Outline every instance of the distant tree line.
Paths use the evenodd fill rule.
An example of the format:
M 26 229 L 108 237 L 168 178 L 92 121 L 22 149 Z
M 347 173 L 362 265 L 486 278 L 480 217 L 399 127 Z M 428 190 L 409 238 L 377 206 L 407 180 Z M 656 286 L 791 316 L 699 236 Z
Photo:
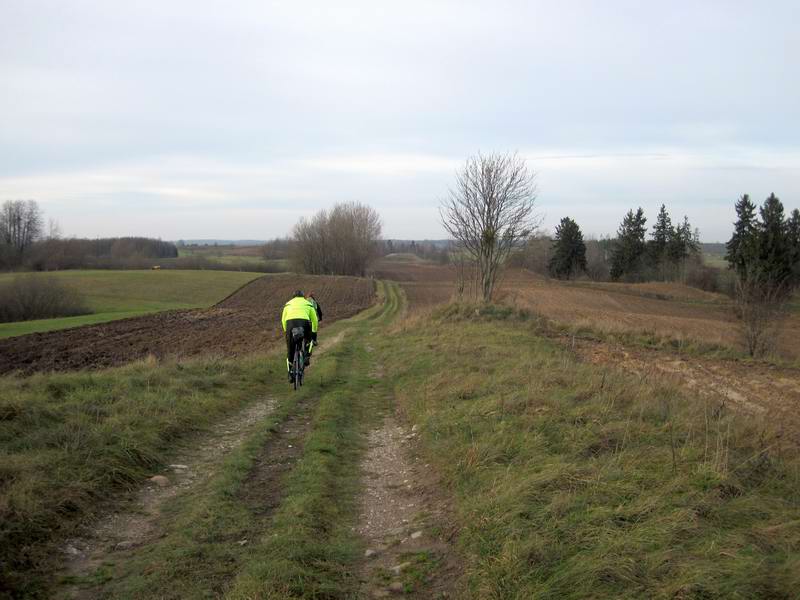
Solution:
M 289 259 L 291 252 L 291 246 L 293 242 L 291 238 L 287 237 L 283 238 L 277 238 L 265 242 L 262 246 L 262 255 L 265 260 L 274 260 Z
M 33 270 L 54 270 L 93 267 L 98 268 L 137 267 L 150 266 L 155 259 L 177 258 L 178 250 L 174 243 L 142 237 L 130 237 L 91 239 L 61 238 L 56 225 L 51 221 L 48 233 L 44 231 L 44 216 L 36 201 L 23 201 L 5 201 L 0 208 L 0 269 Z
M 599 240 L 584 240 L 579 224 L 570 217 L 564 217 L 557 226 L 553 237 L 538 235 L 531 238 L 512 257 L 512 264 L 525 267 L 539 273 L 561 279 L 584 276 L 594 280 L 613 280 L 636 281 L 659 280 L 663 281 L 678 280 L 692 283 L 698 271 L 703 269 L 700 253 L 699 233 L 692 228 L 687 217 L 678 227 L 673 225 L 666 207 L 662 205 L 649 238 L 643 209 L 631 210 L 625 215 L 615 238 L 603 238 Z
M 451 249 L 449 244 L 438 244 L 430 241 L 400 240 L 385 240 L 380 242 L 380 254 L 383 256 L 394 254 L 412 254 L 426 260 L 430 260 L 439 264 L 446 264 L 449 262 Z
M 646 219 L 642 208 L 627 213 L 620 226 L 612 247 L 610 275 L 613 280 L 639 281 L 648 280 L 683 280 L 689 263 L 700 264 L 700 251 L 699 232 L 692 229 L 687 216 L 679 226 L 673 225 L 666 207 L 662 204 L 648 241 L 646 238 Z
M 372 207 L 355 202 L 338 203 L 329 210 L 321 210 L 309 219 L 303 218 L 294 227 L 292 241 L 289 247 L 291 265 L 295 271 L 312 274 L 326 274 L 364 276 L 368 266 L 379 254 L 379 240 L 382 228 L 380 216 Z
M 117 238 L 82 239 L 75 238 L 63 239 L 47 239 L 34 244 L 24 265 L 34 270 L 53 270 L 83 268 L 134 268 L 150 266 L 159 259 L 169 259 L 179 257 L 177 248 L 174 243 L 142 237 L 123 237 Z

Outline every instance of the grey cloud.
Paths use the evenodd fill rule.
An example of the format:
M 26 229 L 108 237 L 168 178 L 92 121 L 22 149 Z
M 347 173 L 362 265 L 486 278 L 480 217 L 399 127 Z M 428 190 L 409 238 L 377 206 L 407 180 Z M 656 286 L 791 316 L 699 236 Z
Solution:
M 165 206 L 175 202 L 173 180 L 204 198 L 219 198 L 220 206 L 242 205 L 281 209 L 295 201 L 307 209 L 354 197 L 385 208 L 390 235 L 437 237 L 435 202 L 452 178 L 452 165 L 478 150 L 518 149 L 542 164 L 542 206 L 575 213 L 591 198 L 614 209 L 669 198 L 683 214 L 708 197 L 731 203 L 742 191 L 796 194 L 800 93 L 796 56 L 800 56 L 796 2 L 717 2 L 573 2 L 569 3 L 461 1 L 439 2 L 136 2 L 15 0 L 0 5 L 0 199 L 19 194 L 58 206 L 94 194 L 104 195 L 124 212 L 137 210 L 136 198 L 160 197 Z M 559 168 L 549 158 L 584 154 L 610 159 L 605 172 L 577 160 Z M 368 159 L 395 160 L 418 156 L 416 169 L 376 172 Z M 650 164 L 631 174 L 626 156 L 681 156 L 680 163 Z M 620 215 L 592 213 L 591 221 L 602 231 L 613 232 Z M 96 190 L 89 175 L 114 173 L 127 182 Z M 727 230 L 709 215 L 697 225 L 719 238 Z M 399 206 L 427 206 L 426 218 L 404 219 Z M 356 160 L 354 170 L 320 168 L 320 157 L 330 165 Z M 177 173 L 176 157 L 190 157 L 198 166 Z M 152 167 L 132 182 L 124 177 L 144 162 Z M 208 175 L 203 165 L 228 166 L 234 173 Z M 439 162 L 436 170 L 422 167 L 429 158 Z M 741 155 L 736 165 L 719 159 Z M 212 209 L 198 198 L 197 211 Z

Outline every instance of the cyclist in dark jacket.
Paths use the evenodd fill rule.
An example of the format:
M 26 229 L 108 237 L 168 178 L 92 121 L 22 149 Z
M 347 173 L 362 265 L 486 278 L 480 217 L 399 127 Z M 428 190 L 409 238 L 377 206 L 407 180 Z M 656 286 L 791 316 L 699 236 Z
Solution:
M 313 306 L 316 312 L 318 321 L 321 321 L 323 317 L 323 313 L 320 305 L 316 299 L 313 293 L 309 292 L 306 297 L 307 301 Z M 318 344 L 317 337 L 317 333 L 315 330 L 312 335 L 312 338 L 316 346 Z

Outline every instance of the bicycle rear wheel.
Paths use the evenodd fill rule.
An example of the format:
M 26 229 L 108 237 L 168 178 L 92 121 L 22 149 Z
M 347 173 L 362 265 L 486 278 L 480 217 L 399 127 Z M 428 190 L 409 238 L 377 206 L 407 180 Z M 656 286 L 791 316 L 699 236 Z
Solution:
M 299 349 L 295 349 L 294 357 L 293 362 L 293 386 L 296 391 L 302 384 L 302 370 L 303 366 L 302 363 L 303 359 L 301 351 Z

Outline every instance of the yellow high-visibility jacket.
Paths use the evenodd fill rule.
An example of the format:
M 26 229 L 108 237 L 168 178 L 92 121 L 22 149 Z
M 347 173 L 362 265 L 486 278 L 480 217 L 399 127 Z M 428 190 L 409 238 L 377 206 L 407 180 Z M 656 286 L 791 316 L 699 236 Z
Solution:
M 312 332 L 316 333 L 318 328 L 318 319 L 316 311 L 313 305 L 303 297 L 295 297 L 285 304 L 282 314 L 282 323 L 283 331 L 286 332 L 286 324 L 288 320 L 295 319 L 302 319 L 311 321 Z

